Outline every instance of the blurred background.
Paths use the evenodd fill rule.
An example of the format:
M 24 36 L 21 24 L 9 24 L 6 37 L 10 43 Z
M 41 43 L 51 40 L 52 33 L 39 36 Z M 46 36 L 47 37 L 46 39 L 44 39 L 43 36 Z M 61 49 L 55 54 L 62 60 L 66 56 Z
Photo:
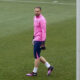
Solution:
M 0 80 L 53 80 L 75 80 L 76 78 L 76 38 L 76 0 L 0 0 Z M 42 51 L 41 55 L 48 59 L 52 66 L 53 64 L 55 68 L 51 76 L 48 77 L 46 76 L 47 70 L 43 64 L 40 64 L 38 72 L 38 77 L 26 77 L 25 74 L 31 71 L 32 71 L 34 63 L 33 62 L 34 59 L 33 54 L 32 38 L 33 34 L 33 26 L 34 8 L 34 7 L 38 6 L 41 6 L 42 8 L 42 13 L 45 17 L 47 20 L 47 36 L 46 45 L 47 49 L 46 51 Z M 44 73 L 43 71 L 44 69 Z

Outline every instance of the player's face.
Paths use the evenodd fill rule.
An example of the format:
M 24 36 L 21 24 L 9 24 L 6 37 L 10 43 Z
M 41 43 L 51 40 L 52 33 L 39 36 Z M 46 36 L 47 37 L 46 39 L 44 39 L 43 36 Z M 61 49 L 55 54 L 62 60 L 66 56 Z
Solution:
M 41 10 L 39 8 L 35 8 L 34 11 L 35 16 L 39 16 L 41 14 Z

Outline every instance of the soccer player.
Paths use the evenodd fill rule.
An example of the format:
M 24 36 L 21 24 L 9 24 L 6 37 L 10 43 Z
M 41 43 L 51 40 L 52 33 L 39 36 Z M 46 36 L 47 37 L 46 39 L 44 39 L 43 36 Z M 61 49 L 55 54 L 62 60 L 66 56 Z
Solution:
M 35 57 L 34 67 L 33 71 L 30 73 L 26 74 L 26 76 L 37 76 L 37 72 L 39 64 L 41 61 L 44 65 L 45 63 L 46 68 L 47 66 L 48 71 L 47 75 L 50 75 L 54 68 L 55 67 L 53 67 L 48 63 L 50 62 L 47 62 L 45 58 L 41 56 L 40 57 L 41 50 L 45 50 L 46 49 L 45 45 L 46 37 L 46 20 L 42 14 L 41 13 L 41 7 L 35 7 L 34 10 L 35 15 L 34 18 L 34 34 L 32 43 L 34 47 L 34 59 Z

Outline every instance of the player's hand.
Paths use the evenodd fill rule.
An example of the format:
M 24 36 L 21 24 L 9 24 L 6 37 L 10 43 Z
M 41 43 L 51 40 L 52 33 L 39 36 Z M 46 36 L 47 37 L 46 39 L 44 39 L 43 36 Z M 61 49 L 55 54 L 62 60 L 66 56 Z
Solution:
M 41 49 L 43 50 L 47 50 L 46 49 L 45 45 L 41 45 Z
M 41 45 L 41 49 L 44 50 L 46 50 L 45 43 L 45 41 L 43 41 Z
M 32 41 L 32 45 L 34 45 L 34 38 Z

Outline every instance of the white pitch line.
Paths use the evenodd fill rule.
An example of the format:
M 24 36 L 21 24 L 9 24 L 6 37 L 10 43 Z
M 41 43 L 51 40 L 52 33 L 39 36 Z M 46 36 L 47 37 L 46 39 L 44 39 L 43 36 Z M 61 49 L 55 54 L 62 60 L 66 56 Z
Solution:
M 68 5 L 75 6 L 75 3 L 61 3 L 57 1 L 55 2 L 56 1 L 51 2 L 47 2 L 35 1 L 22 1 L 10 0 L 0 0 L 0 1 L 11 2 L 17 2 L 26 3 L 24 2 L 29 3 L 35 3 L 48 4 L 55 4 L 64 5 Z

